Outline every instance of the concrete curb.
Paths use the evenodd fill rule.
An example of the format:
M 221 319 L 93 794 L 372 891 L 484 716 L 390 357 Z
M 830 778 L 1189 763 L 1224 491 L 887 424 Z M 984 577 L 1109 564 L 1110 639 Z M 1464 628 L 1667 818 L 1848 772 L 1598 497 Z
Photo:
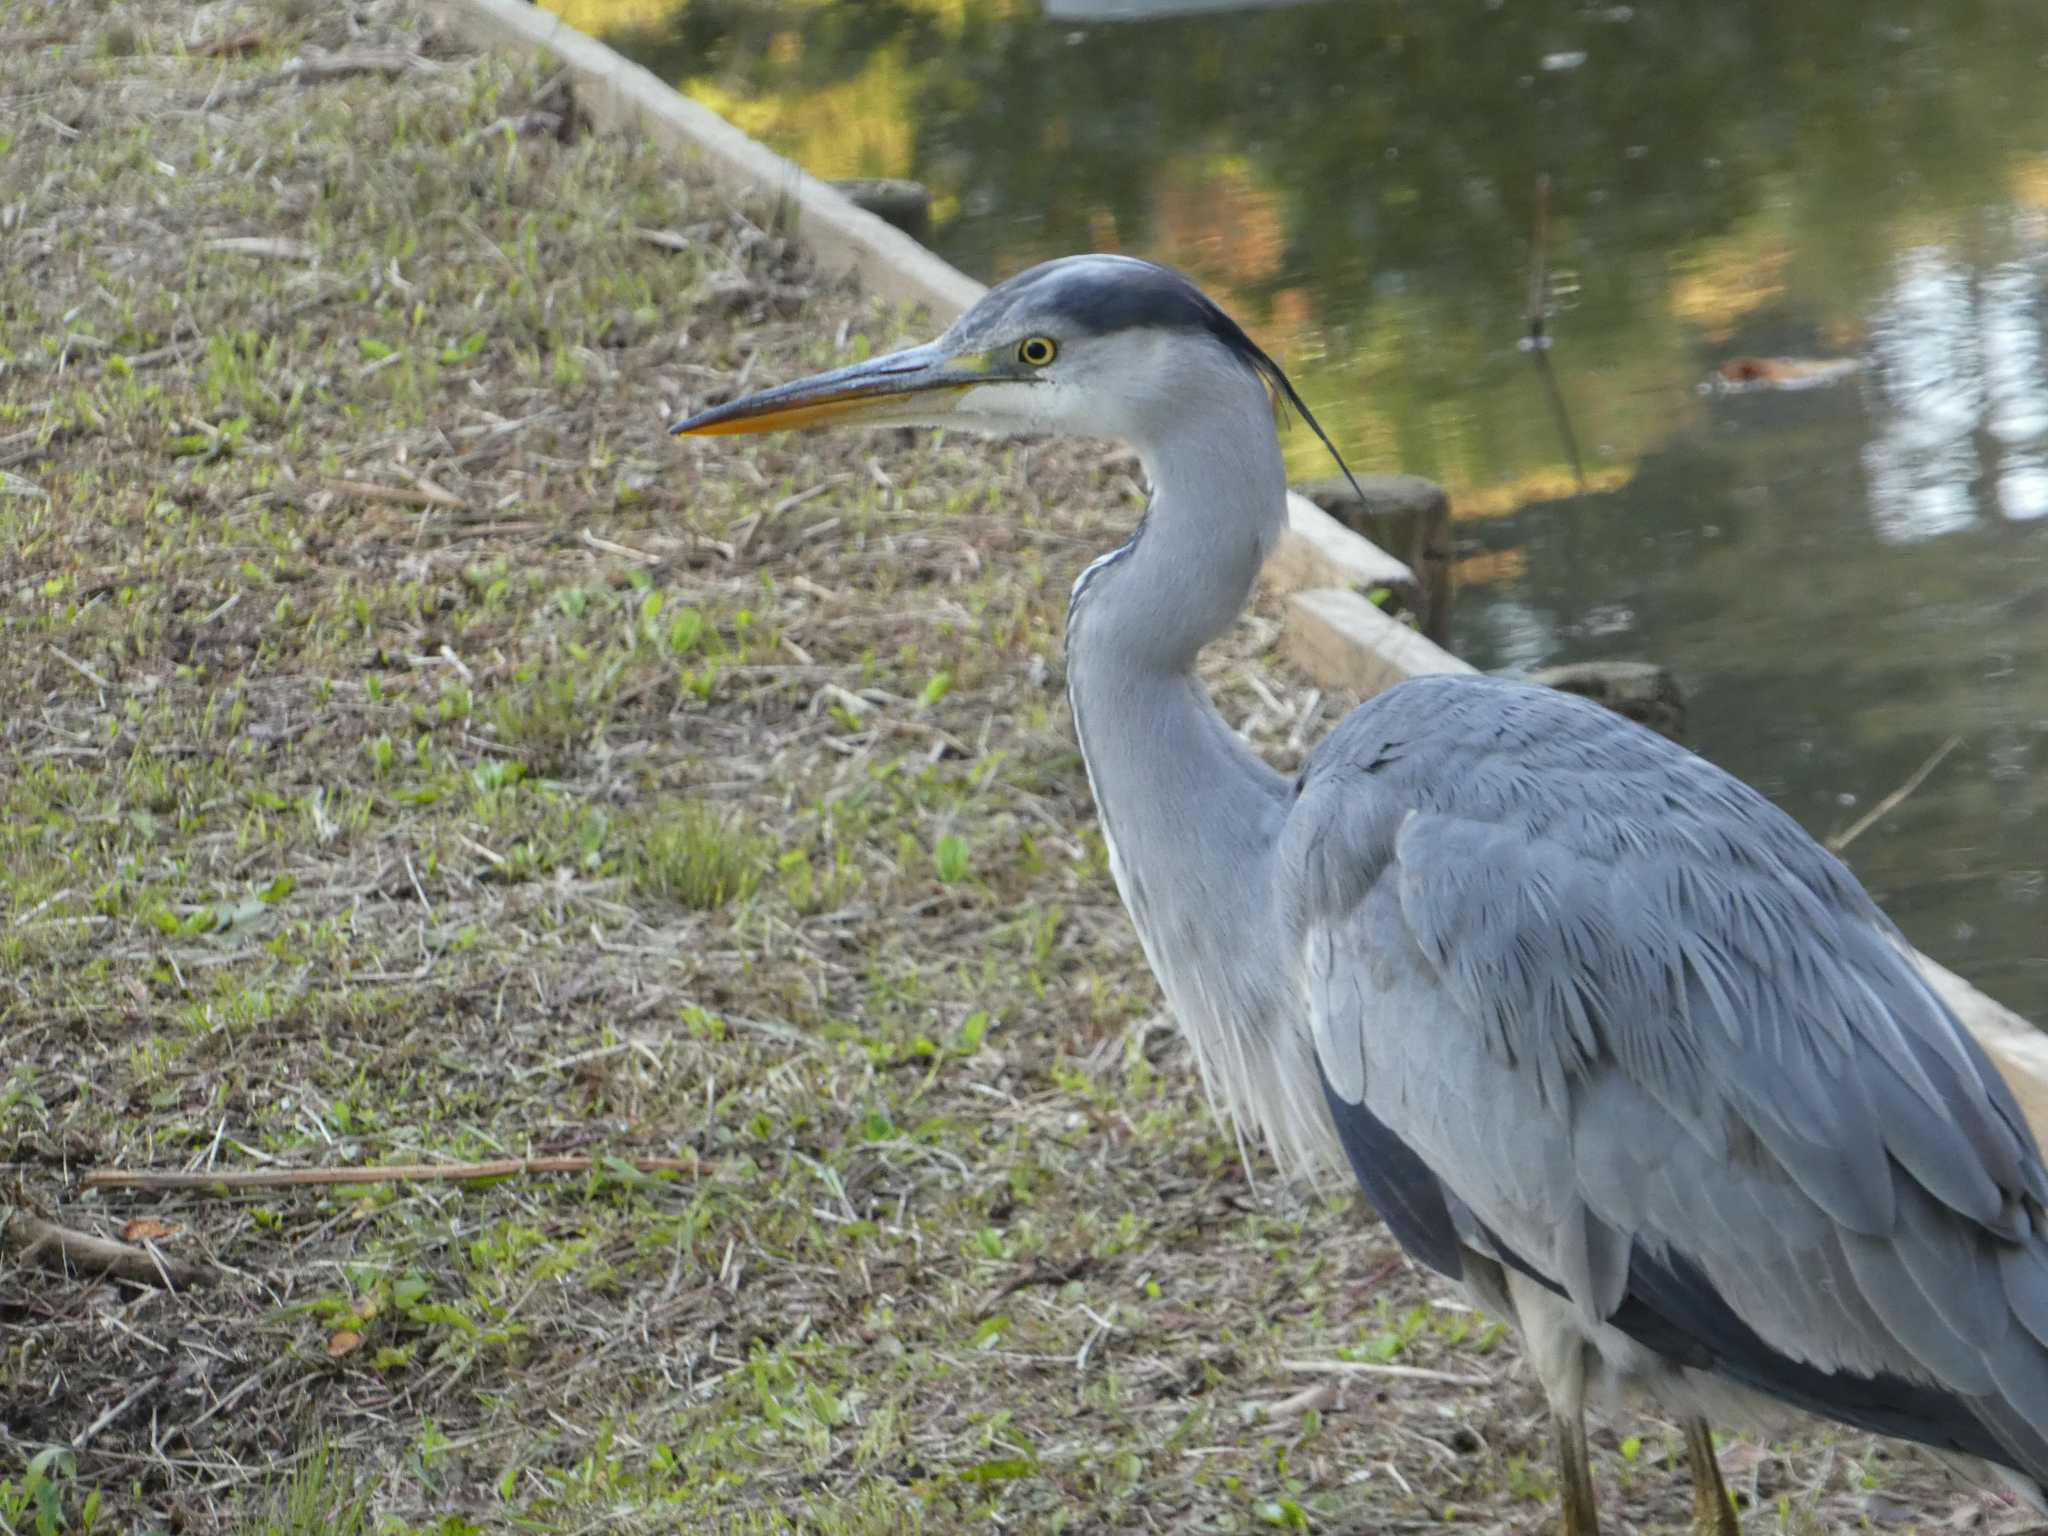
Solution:
M 1912 953 L 1922 973 L 1999 1069 L 2039 1140 L 2048 1145 L 2048 1034 L 1927 956 Z
M 1296 592 L 1288 598 L 1280 648 L 1287 659 L 1323 685 L 1369 697 L 1408 678 L 1443 673 L 1464 673 L 1476 670 L 1417 631 L 1392 617 L 1358 591 L 1326 587 Z
M 463 38 L 478 47 L 526 46 L 552 53 L 577 81 L 579 102 L 605 127 L 639 130 L 701 159 L 725 184 L 766 191 L 795 207 L 798 230 L 823 262 L 857 272 L 875 294 L 928 309 L 935 320 L 947 324 L 978 301 L 987 288 L 891 226 L 628 60 L 526 0 L 437 0 L 437 9 Z M 1470 671 L 1469 665 L 1380 611 L 1358 589 L 1375 585 L 1414 587 L 1415 577 L 1405 564 L 1333 520 L 1300 495 L 1289 494 L 1290 530 L 1276 561 L 1293 560 L 1301 573 L 1297 581 L 1342 582 L 1291 594 L 1283 646 L 1291 658 L 1324 684 L 1370 693 L 1417 674 Z M 1999 1066 L 2033 1122 L 2048 1136 L 2048 1036 L 1935 962 L 1918 955 L 1923 972 Z
M 1288 494 L 1288 530 L 1262 570 L 1261 579 L 1283 594 L 1318 588 L 1345 588 L 1366 593 L 1379 586 L 1398 591 L 1404 608 L 1412 611 L 1422 598 L 1415 574 L 1407 564 L 1341 523 L 1309 499 L 1292 490 Z

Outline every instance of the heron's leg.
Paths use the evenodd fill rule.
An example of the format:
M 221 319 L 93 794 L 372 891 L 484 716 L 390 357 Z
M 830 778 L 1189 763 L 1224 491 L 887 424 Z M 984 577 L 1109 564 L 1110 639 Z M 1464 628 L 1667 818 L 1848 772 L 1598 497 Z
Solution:
M 1598 1536 L 1599 1522 L 1590 1466 L 1585 1421 L 1581 1410 L 1559 1411 L 1553 1408 L 1552 1423 L 1560 1486 L 1561 1536 Z
M 1570 1303 L 1512 1271 L 1499 1276 L 1519 1326 L 1525 1355 L 1541 1382 L 1549 1405 L 1559 1484 L 1562 1536 L 1598 1536 L 1599 1524 L 1592 1480 L 1584 1415 L 1587 1364 L 1586 1343 Z
M 1739 1520 L 1719 1471 L 1711 1430 L 1704 1417 L 1694 1416 L 1685 1421 L 1687 1448 L 1693 1483 L 1695 1529 L 1699 1536 L 1741 1536 Z

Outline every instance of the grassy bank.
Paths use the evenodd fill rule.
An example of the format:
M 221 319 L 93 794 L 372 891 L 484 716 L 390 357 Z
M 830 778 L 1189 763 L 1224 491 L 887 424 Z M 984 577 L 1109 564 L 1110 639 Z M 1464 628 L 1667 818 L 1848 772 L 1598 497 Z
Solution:
M 1059 623 L 1070 580 L 1134 515 L 1128 465 L 1105 453 L 894 435 L 678 445 L 661 429 L 680 408 L 896 343 L 916 325 L 819 276 L 777 220 L 642 147 L 591 135 L 545 63 L 465 54 L 407 5 L 108 3 L 0 7 L 0 1009 L 0 1196 L 12 1211 L 100 1235 L 143 1235 L 208 1281 L 173 1293 L 0 1261 L 0 1530 L 365 1531 L 1534 1530 L 1550 1518 L 1541 1406 L 1499 1328 L 1417 1278 L 1350 1196 L 1281 1188 L 1207 1113 L 1110 883 L 1060 693 Z M 590 1157 L 574 1176 L 162 1195 L 84 1189 L 89 1169 L 285 1170 L 533 1156 Z M 1808 1455 L 1741 1451 L 1730 1469 L 1769 1531 L 1854 1524 L 1895 1465 L 1850 1438 Z M 1264 658 L 1272 624 L 1254 616 L 1211 670 L 1227 713 L 1282 761 L 1334 711 Z M 1617 1530 L 1684 1527 L 1676 1433 L 1649 1421 L 1599 1458 Z

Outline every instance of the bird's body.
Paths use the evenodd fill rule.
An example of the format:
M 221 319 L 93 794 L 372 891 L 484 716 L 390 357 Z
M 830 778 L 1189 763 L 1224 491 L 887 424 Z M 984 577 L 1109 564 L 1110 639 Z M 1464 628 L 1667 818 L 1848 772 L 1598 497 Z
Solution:
M 2002 1080 L 1924 982 L 1892 928 L 1847 871 L 1762 796 L 1684 750 L 1586 701 L 1501 680 L 1418 679 L 1348 716 L 1309 762 L 1274 863 L 1287 937 L 1299 945 L 1318 1064 L 1354 1169 L 1412 1253 L 1496 1298 L 1505 1288 L 1537 1348 L 1580 1355 L 1569 1373 L 1591 1394 L 1634 1387 L 1682 1414 L 1728 1406 L 1730 1388 L 1943 1450 L 2048 1472 L 2047 1249 L 2037 1231 L 2048 1175 Z
M 1500 679 L 1436 678 L 1401 684 L 1346 717 L 1291 780 L 1262 763 L 1223 721 L 1193 673 L 1199 650 L 1233 623 L 1285 522 L 1285 482 L 1268 390 L 1293 395 L 1275 366 L 1183 277 L 1123 258 L 1072 258 L 1004 283 L 938 343 L 706 412 L 683 430 L 748 430 L 831 414 L 1122 437 L 1140 452 L 1154 491 L 1139 532 L 1077 580 L 1068 619 L 1068 693 L 1118 887 L 1213 1095 L 1297 1165 L 1350 1166 L 1404 1248 L 1518 1322 L 1558 1424 L 1567 1531 L 1595 1528 L 1580 1413 L 1589 1393 L 1644 1391 L 1686 1418 L 1703 1530 L 1734 1530 L 1702 1415 L 1734 1401 L 1784 1404 L 1995 1465 L 2036 1501 L 2048 1472 L 2048 1171 L 2004 1084 L 1912 966 L 1900 939 L 1847 870 L 1760 795 L 1684 750 L 1581 699 Z

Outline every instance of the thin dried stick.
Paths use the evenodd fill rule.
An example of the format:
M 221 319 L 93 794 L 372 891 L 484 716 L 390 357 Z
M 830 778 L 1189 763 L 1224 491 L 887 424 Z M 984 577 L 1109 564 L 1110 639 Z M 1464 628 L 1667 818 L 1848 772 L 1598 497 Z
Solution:
M 89 1425 L 71 1440 L 71 1449 L 75 1452 L 84 1450 L 100 1433 L 150 1393 L 161 1390 L 175 1375 L 175 1371 L 166 1371 L 149 1376 L 123 1397 L 100 1413 Z
M 1852 842 L 1916 791 L 1935 769 L 1961 742 L 1961 736 L 1951 736 L 1903 783 L 1844 831 L 1826 841 L 1829 851 L 1838 854 L 1844 851 Z
M 1344 1375 L 1368 1375 L 1472 1387 L 1489 1387 L 1495 1384 L 1488 1377 L 1391 1364 L 1334 1360 L 1300 1359 L 1284 1359 L 1279 1362 L 1281 1368 L 1289 1371 Z
M 416 506 L 434 506 L 466 509 L 466 503 L 459 497 L 437 486 L 423 484 L 410 487 L 393 486 L 375 482 L 344 479 L 326 479 L 322 483 L 326 489 L 337 494 L 358 499 L 393 502 Z
M 389 79 L 408 74 L 438 72 L 442 66 L 422 56 L 398 49 L 367 49 L 330 55 L 312 52 L 289 62 L 286 67 L 271 75 L 207 98 L 205 110 L 254 97 L 270 89 L 291 84 L 305 86 L 373 74 Z
M 310 262 L 319 256 L 319 248 L 309 242 L 294 239 L 267 237 L 223 237 L 208 240 L 204 243 L 207 250 L 262 259 Z
M 1338 1403 L 1343 1392 L 1344 1378 L 1340 1376 L 1336 1379 L 1319 1381 L 1286 1398 L 1268 1403 L 1253 1403 L 1269 1421 L 1297 1417 L 1311 1411 L 1322 1411 Z
M 127 1282 L 181 1288 L 202 1285 L 214 1277 L 208 1268 L 167 1257 L 151 1247 L 136 1246 L 65 1228 L 17 1209 L 6 1216 L 0 1240 L 14 1249 L 20 1262 L 60 1271 L 77 1270 L 108 1274 Z
M 264 33 L 258 30 L 247 30 L 234 34 L 220 36 L 192 50 L 195 57 L 224 58 L 259 51 L 264 47 L 266 40 Z
M 606 1160 L 589 1156 L 558 1156 L 453 1164 L 411 1164 L 362 1167 L 211 1171 L 98 1170 L 82 1177 L 82 1189 L 124 1188 L 154 1190 L 211 1189 L 256 1189 L 309 1186 L 362 1185 L 402 1182 L 464 1182 L 489 1178 L 588 1173 Z M 695 1159 L 651 1158 L 617 1159 L 640 1173 L 670 1172 L 693 1173 L 699 1168 Z

